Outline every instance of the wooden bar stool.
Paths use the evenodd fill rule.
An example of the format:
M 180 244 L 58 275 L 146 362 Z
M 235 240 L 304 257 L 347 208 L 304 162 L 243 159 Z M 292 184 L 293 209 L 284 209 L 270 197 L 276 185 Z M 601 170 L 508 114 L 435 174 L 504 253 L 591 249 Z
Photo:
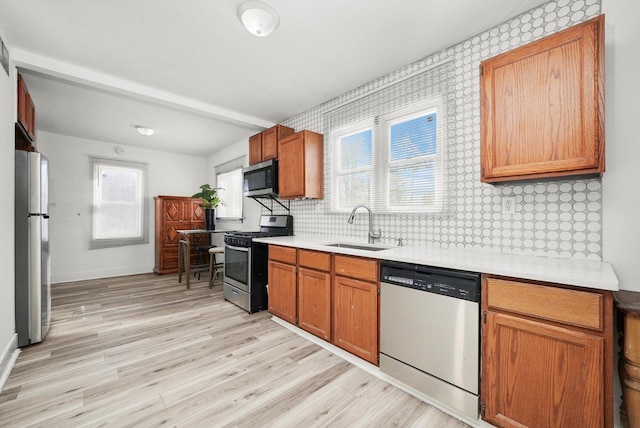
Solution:
M 208 250 L 210 257 L 210 262 L 209 266 L 210 276 L 209 285 L 211 289 L 213 287 L 216 276 L 219 276 L 220 280 L 223 281 L 223 270 L 224 263 L 217 260 L 216 256 L 219 255 L 224 256 L 224 247 L 213 247 Z
M 189 289 L 190 287 L 190 278 L 191 272 L 197 273 L 208 270 L 209 266 L 206 264 L 199 264 L 191 265 L 191 243 L 187 240 L 180 240 L 179 243 L 178 276 L 178 282 L 181 283 L 182 281 L 182 273 L 185 272 L 186 284 L 186 288 Z

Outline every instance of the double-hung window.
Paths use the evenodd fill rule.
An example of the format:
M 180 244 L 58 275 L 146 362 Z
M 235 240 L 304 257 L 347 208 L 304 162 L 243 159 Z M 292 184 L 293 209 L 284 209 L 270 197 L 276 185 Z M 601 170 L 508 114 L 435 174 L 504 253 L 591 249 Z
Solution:
M 216 185 L 219 189 L 218 194 L 222 202 L 216 209 L 216 218 L 223 220 L 243 220 L 243 175 L 242 170 L 244 158 L 239 158 L 215 167 L 216 175 Z
M 143 163 L 131 162 L 92 157 L 93 187 L 92 234 L 90 244 L 90 249 L 113 247 L 148 243 L 148 227 L 146 203 L 146 195 L 147 165 Z
M 404 212 L 440 212 L 443 206 L 443 146 L 438 126 L 439 114 L 439 102 L 434 102 L 414 108 L 410 108 L 387 116 L 381 121 L 385 129 L 384 189 L 386 193 L 383 198 L 385 211 Z
M 443 208 L 443 125 L 442 102 L 440 98 L 433 98 L 428 101 L 417 104 L 355 124 L 344 126 L 331 132 L 333 158 L 332 163 L 333 168 L 332 207 L 334 211 L 347 211 L 359 204 L 365 204 L 380 212 L 441 212 Z
M 372 185 L 374 174 L 374 161 L 373 150 L 374 146 L 373 133 L 373 122 L 369 123 L 361 123 L 338 130 L 335 134 L 335 156 L 333 166 L 334 187 L 332 194 L 336 196 L 333 201 L 335 209 L 339 211 L 350 209 L 359 204 L 370 204 L 373 196 Z

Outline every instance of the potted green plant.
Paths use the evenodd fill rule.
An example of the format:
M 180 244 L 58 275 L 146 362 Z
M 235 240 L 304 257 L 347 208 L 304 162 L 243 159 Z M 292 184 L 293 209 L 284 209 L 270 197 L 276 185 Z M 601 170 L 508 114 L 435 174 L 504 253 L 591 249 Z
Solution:
M 200 205 L 205 211 L 205 228 L 208 230 L 215 230 L 215 210 L 222 201 L 217 194 L 218 190 L 223 190 L 220 188 L 213 188 L 208 184 L 204 184 L 200 186 L 201 191 L 191 196 L 194 198 L 199 198 L 203 201 Z

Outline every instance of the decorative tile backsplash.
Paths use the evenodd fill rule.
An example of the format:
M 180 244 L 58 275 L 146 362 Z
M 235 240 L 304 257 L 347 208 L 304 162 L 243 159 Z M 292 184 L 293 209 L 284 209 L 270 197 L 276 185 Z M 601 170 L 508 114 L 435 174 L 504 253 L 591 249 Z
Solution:
M 325 113 L 449 61 L 453 62 L 455 78 L 455 117 L 448 131 L 447 161 L 448 169 L 448 213 L 444 215 L 416 214 L 374 214 L 374 224 L 382 230 L 382 243 L 396 245 L 399 238 L 405 245 L 464 248 L 505 253 L 597 260 L 602 260 L 602 187 L 600 178 L 578 178 L 495 184 L 480 183 L 480 120 L 479 65 L 481 61 L 594 17 L 601 13 L 599 0 L 562 0 L 548 3 L 478 35 L 362 86 L 282 123 L 298 130 L 307 129 L 325 134 L 323 119 Z M 354 224 L 347 224 L 348 215 L 329 212 L 329 170 L 325 161 L 325 200 L 291 201 L 291 213 L 294 217 L 294 234 L 299 235 L 338 237 L 350 237 L 366 241 L 368 231 L 367 216 L 364 211 L 357 213 Z M 502 196 L 515 196 L 516 212 L 512 215 L 502 214 Z M 329 153 L 328 142 L 325 137 L 325 153 Z

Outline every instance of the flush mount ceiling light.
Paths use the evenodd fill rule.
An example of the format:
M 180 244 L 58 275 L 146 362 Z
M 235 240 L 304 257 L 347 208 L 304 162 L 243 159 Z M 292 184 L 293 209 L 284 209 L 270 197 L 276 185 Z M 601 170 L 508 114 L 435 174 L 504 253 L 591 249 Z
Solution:
M 135 130 L 136 128 L 137 132 L 141 134 L 141 135 L 148 136 L 152 135 L 155 131 L 153 129 L 138 125 L 135 125 Z
M 264 37 L 269 35 L 278 27 L 280 20 L 278 15 L 272 7 L 260 1 L 250 1 L 241 5 L 238 10 L 238 17 L 246 29 L 255 36 Z

